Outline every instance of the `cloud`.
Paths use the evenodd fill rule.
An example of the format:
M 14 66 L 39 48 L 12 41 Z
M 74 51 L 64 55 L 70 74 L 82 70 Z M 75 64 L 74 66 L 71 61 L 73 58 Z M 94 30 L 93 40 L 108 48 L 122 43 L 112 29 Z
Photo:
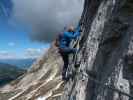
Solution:
M 15 53 L 13 53 L 6 51 L 0 51 L 0 59 L 15 59 L 17 57 Z
M 15 46 L 15 43 L 14 42 L 10 42 L 7 44 L 11 47 Z
M 55 36 L 55 33 L 61 32 L 65 25 L 66 26 L 67 26 L 71 24 L 75 25 L 78 21 L 80 18 L 82 12 L 83 6 L 83 2 L 84 0 L 47 0 L 13 0 L 13 6 L 14 4 L 12 18 L 13 19 L 20 21 L 32 29 L 32 33 L 31 31 L 30 35 L 33 40 L 45 41 L 48 42 L 52 40 Z
M 23 53 L 15 54 L 17 53 L 6 51 L 0 51 L 0 59 L 34 59 L 39 57 L 45 53 L 48 49 L 49 48 L 28 48 L 24 50 Z
M 45 49 L 37 49 L 33 48 L 29 48 L 25 50 L 24 54 L 24 58 L 36 58 L 43 54 L 45 50 L 46 51 L 48 49 L 43 50 Z

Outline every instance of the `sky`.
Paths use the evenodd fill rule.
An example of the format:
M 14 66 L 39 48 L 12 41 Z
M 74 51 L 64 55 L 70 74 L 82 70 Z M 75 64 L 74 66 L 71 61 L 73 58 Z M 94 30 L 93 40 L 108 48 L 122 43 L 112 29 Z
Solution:
M 74 25 L 76 26 L 80 18 L 82 12 L 83 6 L 83 0 L 71 0 L 71 2 L 67 0 L 16 0 L 1 0 L 0 3 L 0 59 L 21 59 L 32 58 L 36 58 L 43 54 L 49 48 L 51 41 L 55 38 L 56 34 L 60 32 L 65 27 L 70 25 Z M 3 16 L 1 13 L 2 9 L 3 11 Z
M 31 41 L 27 33 L 29 31 L 27 31 L 20 26 L 15 27 L 15 28 L 9 25 L 5 22 L 0 24 L 0 35 L 1 33 L 0 40 L 0 59 L 24 59 L 35 58 L 41 55 L 49 48 L 49 44 L 47 43 L 43 43 L 35 41 Z

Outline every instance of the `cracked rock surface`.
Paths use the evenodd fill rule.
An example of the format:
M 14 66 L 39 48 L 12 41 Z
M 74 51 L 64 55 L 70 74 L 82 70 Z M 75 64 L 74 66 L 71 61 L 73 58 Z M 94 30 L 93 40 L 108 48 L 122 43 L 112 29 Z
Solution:
M 71 46 L 75 45 L 75 47 L 80 49 L 80 52 L 74 58 L 71 54 L 69 61 L 70 61 L 68 75 L 70 72 L 74 76 L 65 84 L 61 79 L 61 74 L 63 62 L 59 53 L 58 54 L 58 49 L 53 46 L 49 49 L 47 53 L 37 60 L 25 75 L 21 77 L 17 80 L 5 86 L 0 89 L 0 94 L 2 93 L 9 96 L 5 100 L 62 100 L 133 100 L 127 96 L 121 94 L 105 87 L 103 85 L 111 86 L 113 88 L 118 89 L 127 94 L 133 95 L 133 1 L 131 0 L 85 0 L 84 9 L 82 15 L 81 20 L 83 24 L 81 27 L 83 31 L 80 37 L 76 43 L 74 40 Z M 97 84 L 94 80 L 96 80 L 104 85 Z M 77 67 L 75 69 L 75 63 L 79 63 Z M 4 98 L 0 98 L 0 100 L 4 100 Z

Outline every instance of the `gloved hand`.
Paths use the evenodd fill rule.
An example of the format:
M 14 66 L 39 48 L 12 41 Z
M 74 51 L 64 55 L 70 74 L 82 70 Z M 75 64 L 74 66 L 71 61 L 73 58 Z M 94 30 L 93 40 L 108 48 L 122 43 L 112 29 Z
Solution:
M 82 29 L 80 29 L 79 32 L 82 32 Z
M 79 53 L 80 51 L 80 50 L 75 48 L 75 53 Z
M 80 21 L 79 24 L 80 26 L 83 25 L 83 22 Z

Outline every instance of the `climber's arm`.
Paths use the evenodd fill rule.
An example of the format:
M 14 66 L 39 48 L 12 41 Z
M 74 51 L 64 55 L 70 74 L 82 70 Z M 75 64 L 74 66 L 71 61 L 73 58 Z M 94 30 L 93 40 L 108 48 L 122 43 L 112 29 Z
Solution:
M 64 33 L 68 38 L 75 39 L 79 36 L 80 36 L 80 32 L 78 31 L 73 33 L 71 32 L 66 32 Z
M 77 27 L 75 32 L 74 33 L 70 32 L 64 32 L 64 33 L 68 38 L 75 39 L 79 36 L 80 36 L 81 28 L 80 30 L 80 25 L 77 26 L 79 27 Z
M 81 30 L 80 23 L 76 28 L 76 32 L 81 32 Z
M 75 32 L 74 33 L 75 36 L 78 37 L 80 36 L 80 32 L 83 32 L 81 30 L 80 23 L 77 27 Z
M 78 35 L 71 33 L 73 32 L 64 32 L 64 35 L 69 38 L 71 39 L 75 39 L 77 36 Z

